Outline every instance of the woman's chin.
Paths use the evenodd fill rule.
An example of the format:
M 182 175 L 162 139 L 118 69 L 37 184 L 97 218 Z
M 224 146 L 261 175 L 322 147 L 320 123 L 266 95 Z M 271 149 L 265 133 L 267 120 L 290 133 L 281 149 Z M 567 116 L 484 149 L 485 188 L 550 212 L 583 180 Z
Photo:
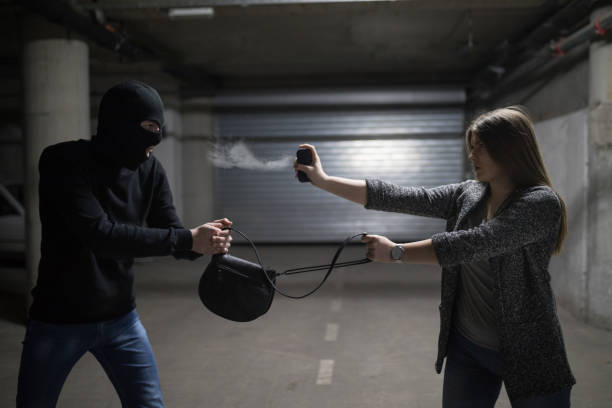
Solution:
M 488 178 L 487 180 L 482 174 L 474 173 L 474 176 L 477 181 L 482 182 L 488 182 Z

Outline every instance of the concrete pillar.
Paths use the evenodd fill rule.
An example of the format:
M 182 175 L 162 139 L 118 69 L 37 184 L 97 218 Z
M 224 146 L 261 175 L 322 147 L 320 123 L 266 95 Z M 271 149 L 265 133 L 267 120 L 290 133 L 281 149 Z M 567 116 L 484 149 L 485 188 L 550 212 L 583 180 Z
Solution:
M 208 156 L 210 150 L 213 132 L 212 121 L 212 115 L 209 104 L 203 101 L 184 103 L 182 118 L 182 167 L 183 183 L 182 187 L 183 193 L 183 221 L 186 227 L 190 228 L 212 220 L 214 216 L 213 177 L 213 168 Z
M 588 173 L 589 182 L 588 203 L 588 284 L 588 319 L 591 324 L 602 327 L 612 328 L 612 44 L 602 41 L 592 42 L 590 49 L 589 120 L 588 155 L 589 168 Z M 601 14 L 612 12 L 612 7 L 608 6 L 595 11 L 590 20 L 596 20 Z
M 26 257 L 28 305 L 30 301 L 29 292 L 36 282 L 40 250 L 41 231 L 38 204 L 38 160 L 44 147 L 63 141 L 88 138 L 90 134 L 89 81 L 88 46 L 80 40 L 52 39 L 32 40 L 26 44 L 23 51 L 24 119 L 24 160 L 25 168 L 24 191 L 25 200 L 27 249 Z

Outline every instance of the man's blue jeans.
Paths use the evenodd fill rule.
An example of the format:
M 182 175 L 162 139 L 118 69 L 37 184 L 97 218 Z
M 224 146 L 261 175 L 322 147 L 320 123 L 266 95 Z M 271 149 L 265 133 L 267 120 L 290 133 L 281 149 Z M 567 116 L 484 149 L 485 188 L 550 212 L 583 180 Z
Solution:
M 91 324 L 53 324 L 32 320 L 28 324 L 24 342 L 18 381 L 17 408 L 42 407 L 55 407 L 62 387 L 69 373 L 78 360 L 88 351 L 92 353 L 100 363 L 114 386 L 124 407 L 163 407 L 161 392 L 155 360 L 146 332 L 135 310 L 117 319 Z
M 443 408 L 493 408 L 501 390 L 502 381 L 500 356 L 497 351 L 478 346 L 453 329 L 449 341 L 444 378 L 443 395 Z M 513 408 L 570 408 L 570 394 L 571 388 L 553 394 L 532 398 L 511 401 Z

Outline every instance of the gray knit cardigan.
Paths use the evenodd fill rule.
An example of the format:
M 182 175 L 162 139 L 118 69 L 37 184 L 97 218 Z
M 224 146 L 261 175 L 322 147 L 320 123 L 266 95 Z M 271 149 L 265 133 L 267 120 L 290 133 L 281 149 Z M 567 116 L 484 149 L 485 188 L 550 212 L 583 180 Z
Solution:
M 496 277 L 495 298 L 503 376 L 507 392 L 511 400 L 553 393 L 571 387 L 575 382 L 568 363 L 550 281 L 548 266 L 559 232 L 562 207 L 556 193 L 546 185 L 515 190 L 504 202 L 491 220 L 477 227 L 466 229 L 467 216 L 488 193 L 488 185 L 474 180 L 432 188 L 398 186 L 378 180 L 366 180 L 367 200 L 365 208 L 446 219 L 446 232 L 435 234 L 431 238 L 442 272 L 440 315 L 441 320 L 436 371 L 440 374 L 446 353 L 461 264 L 480 259 L 489 259 L 491 271 Z

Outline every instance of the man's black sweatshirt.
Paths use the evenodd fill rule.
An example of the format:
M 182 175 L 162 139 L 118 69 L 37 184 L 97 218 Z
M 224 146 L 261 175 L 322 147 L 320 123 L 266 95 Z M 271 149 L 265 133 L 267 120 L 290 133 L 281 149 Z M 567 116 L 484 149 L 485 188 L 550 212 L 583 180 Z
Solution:
M 199 256 L 191 251 L 192 243 L 191 232 L 183 227 L 176 213 L 166 175 L 161 163 L 152 156 L 134 170 L 111 165 L 94 147 L 94 143 L 84 140 L 56 144 L 46 148 L 41 155 L 39 166 L 40 176 L 40 215 L 42 226 L 41 256 L 36 287 L 32 291 L 34 299 L 30 312 L 31 319 L 57 323 L 87 323 L 113 319 L 129 312 L 135 307 L 132 264 L 135 257 L 173 255 L 177 258 L 194 258 Z

